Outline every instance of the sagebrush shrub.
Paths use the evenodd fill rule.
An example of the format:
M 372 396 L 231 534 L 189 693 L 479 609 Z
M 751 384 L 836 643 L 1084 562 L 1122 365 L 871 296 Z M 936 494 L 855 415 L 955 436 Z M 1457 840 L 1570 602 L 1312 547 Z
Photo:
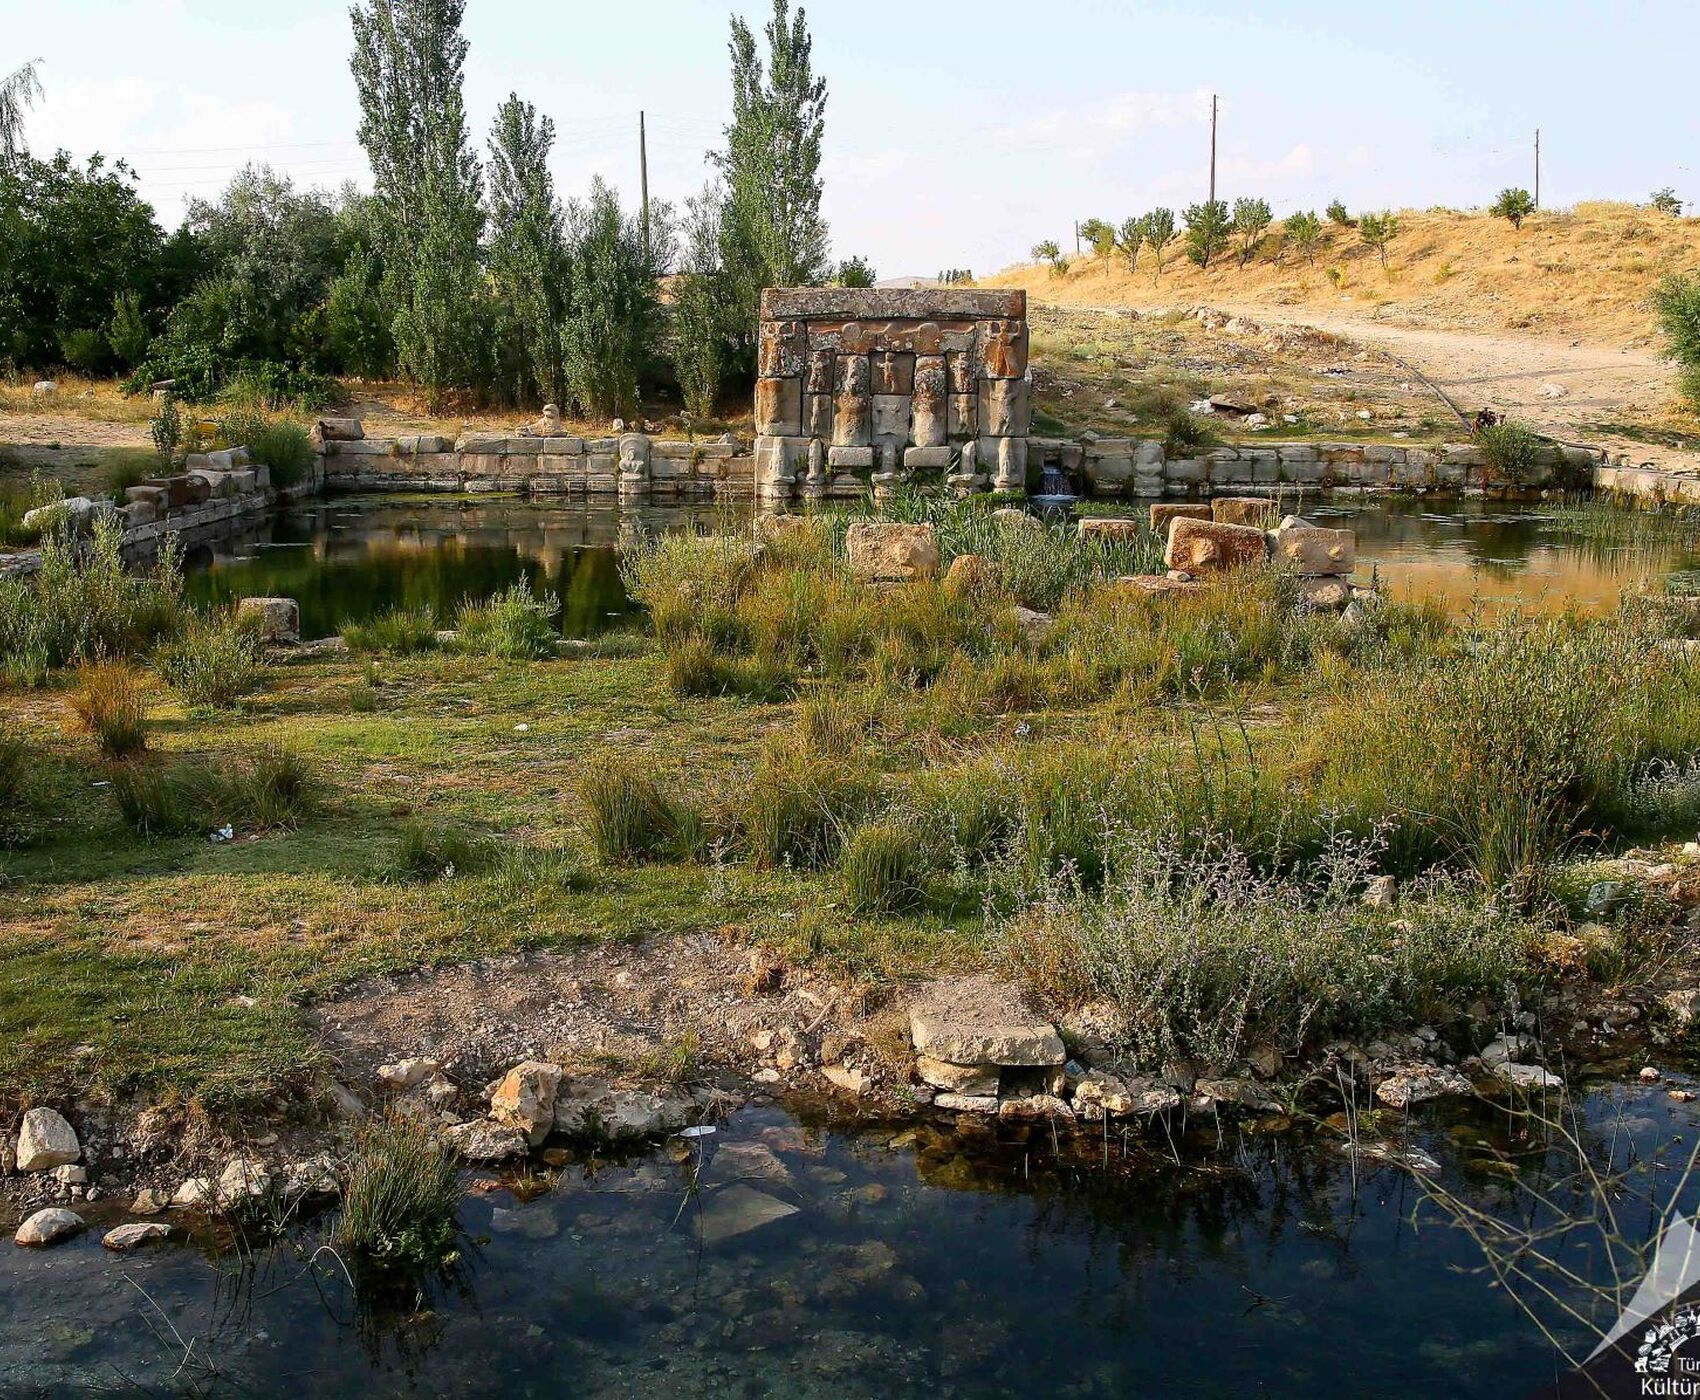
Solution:
M 161 675 L 189 706 L 228 709 L 260 687 L 266 674 L 263 649 L 255 629 L 228 613 L 217 613 L 209 616 L 193 615 L 176 639 L 160 649 L 155 662 Z
M 462 651 L 508 660 L 543 660 L 557 655 L 558 634 L 552 621 L 560 612 L 559 597 L 552 592 L 536 593 L 525 580 L 482 602 L 465 601 L 457 613 L 457 645 Z

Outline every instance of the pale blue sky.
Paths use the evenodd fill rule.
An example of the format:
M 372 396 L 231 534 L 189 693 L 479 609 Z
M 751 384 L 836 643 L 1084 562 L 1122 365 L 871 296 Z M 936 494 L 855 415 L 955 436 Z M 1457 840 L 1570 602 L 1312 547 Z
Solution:
M 1604 3 L 1322 3 L 1168 3 L 822 0 L 808 6 L 818 69 L 827 76 L 826 203 L 837 254 L 867 253 L 883 277 L 964 265 L 984 273 L 1018 259 L 1042 237 L 1067 243 L 1076 217 L 1121 218 L 1161 202 L 1178 208 L 1204 195 L 1209 92 L 1222 94 L 1219 193 L 1265 195 L 1279 214 L 1341 197 L 1352 207 L 1484 204 L 1506 183 L 1531 184 L 1533 129 L 1543 128 L 1543 202 L 1554 205 L 1595 197 L 1642 199 L 1662 184 L 1700 201 L 1700 106 L 1693 97 L 1700 10 L 1693 0 Z M 176 223 L 186 195 L 212 195 L 245 159 L 267 160 L 307 183 L 364 182 L 344 3 L 232 0 L 0 0 L 0 72 L 39 56 L 46 95 L 28 127 L 33 148 L 122 153 L 139 169 L 163 222 Z M 637 198 L 637 110 L 649 112 L 651 194 L 680 201 L 702 182 L 704 155 L 728 115 L 727 16 L 734 7 L 760 24 L 768 9 L 750 0 L 630 0 L 622 5 L 469 0 L 468 106 L 481 143 L 498 102 L 513 89 L 555 118 L 561 134 L 554 165 L 563 195 L 577 194 L 597 171 Z

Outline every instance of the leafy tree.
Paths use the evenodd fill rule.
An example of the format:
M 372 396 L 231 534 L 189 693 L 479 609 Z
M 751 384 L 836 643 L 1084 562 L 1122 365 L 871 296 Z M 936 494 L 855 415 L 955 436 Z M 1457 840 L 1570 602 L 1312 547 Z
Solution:
M 1346 207 L 1342 201 L 1337 199 L 1330 202 L 1326 209 L 1326 215 L 1329 221 L 1337 227 L 1346 228 L 1353 227 L 1355 223 L 1350 217 Z
M 1314 265 L 1315 253 L 1321 237 L 1322 225 L 1314 211 L 1294 213 L 1285 220 L 1284 229 L 1287 238 L 1305 259 L 1308 264 Z
M 569 267 L 564 244 L 564 216 L 546 163 L 556 135 L 553 121 L 546 116 L 539 119 L 532 105 L 511 94 L 499 109 L 490 141 L 491 232 L 488 267 L 494 293 L 497 387 L 504 397 L 520 403 L 544 397 L 560 405 L 567 397 L 561 333 L 568 293 Z
M 126 289 L 115 294 L 112 318 L 106 333 L 111 349 L 121 364 L 128 368 L 137 365 L 145 358 L 151 338 L 151 331 L 143 314 L 139 293 L 133 289 Z
M 1036 261 L 1049 263 L 1054 272 L 1064 263 L 1061 250 L 1055 240 L 1046 240 L 1034 245 L 1031 251 L 1032 258 Z
M 1139 252 L 1145 240 L 1145 227 L 1143 218 L 1130 217 L 1124 221 L 1116 235 L 1116 246 L 1127 258 L 1130 274 L 1136 269 Z
M 350 12 L 356 43 L 351 65 L 362 110 L 359 137 L 373 169 L 386 294 L 395 306 L 394 331 L 400 366 L 424 387 L 430 404 L 439 407 L 450 390 L 484 384 L 484 281 L 478 253 L 484 222 L 481 167 L 469 141 L 462 88 L 467 43 L 461 31 L 465 0 L 368 0 Z
M 37 73 L 38 59 L 22 65 L 0 80 L 0 164 L 10 165 L 28 154 L 23 134 L 24 115 L 42 95 Z
M 1117 234 L 1115 228 L 1106 221 L 1092 217 L 1080 225 L 1080 233 L 1101 261 L 1107 275 L 1109 268 L 1109 259 L 1117 246 Z
M 1183 217 L 1187 226 L 1185 241 L 1187 256 L 1202 269 L 1208 269 L 1211 259 L 1225 246 L 1232 224 L 1228 206 L 1224 200 L 1212 200 L 1187 207 Z
M 1671 274 L 1656 285 L 1651 295 L 1667 355 L 1678 363 L 1682 392 L 1693 408 L 1700 409 L 1700 273 Z
M 741 328 L 732 349 L 742 367 L 753 370 L 754 336 L 760 292 L 766 286 L 814 285 L 828 276 L 828 229 L 820 211 L 822 187 L 819 171 L 827 92 L 825 79 L 814 75 L 811 40 L 802 7 L 792 17 L 788 0 L 774 0 L 772 19 L 765 28 L 768 54 L 765 65 L 750 28 L 740 17 L 732 17 L 730 46 L 734 117 L 725 130 L 725 148 L 713 157 L 726 188 L 727 206 L 722 215 L 722 264 Z
M 731 323 L 737 313 L 736 299 L 721 268 L 722 217 L 726 204 L 724 189 L 713 181 L 687 202 L 683 230 L 682 264 L 673 286 L 673 363 L 688 415 L 697 421 L 711 420 L 728 362 L 728 347 L 733 340 Z
M 368 379 L 383 379 L 394 373 L 395 347 L 391 329 L 391 308 L 383 292 L 381 267 L 374 253 L 361 243 L 351 251 L 340 274 L 330 283 L 325 304 L 325 339 L 330 358 L 340 371 Z
M 1157 282 L 1161 272 L 1163 252 L 1174 237 L 1176 225 L 1173 211 L 1164 207 L 1158 207 L 1147 213 L 1141 221 L 1145 244 L 1150 246 L 1153 256 L 1153 282 Z
M 1507 188 L 1502 191 L 1497 199 L 1488 209 L 1490 216 L 1506 218 L 1515 229 L 1520 229 L 1523 220 L 1535 211 L 1534 200 L 1527 190 L 1519 188 Z
M 841 262 L 835 280 L 839 286 L 849 288 L 872 288 L 877 280 L 875 270 L 866 258 L 858 255 Z
M 569 209 L 569 254 L 573 270 L 568 317 L 561 337 L 570 395 L 588 416 L 634 416 L 638 406 L 639 380 L 652 346 L 658 344 L 661 322 L 653 254 L 669 247 L 669 238 L 657 238 L 657 210 L 652 205 L 650 246 L 647 251 L 640 221 L 622 212 L 616 191 L 597 176 L 586 201 Z
M 1672 187 L 1664 187 L 1654 192 L 1649 199 L 1649 208 L 1676 217 L 1681 217 L 1683 204 Z
M 60 357 L 65 337 L 81 332 L 100 332 L 110 321 L 117 296 L 126 291 L 137 293 L 145 310 L 158 302 L 162 237 L 149 208 L 135 193 L 135 175 L 121 162 L 110 167 L 98 155 L 79 165 L 62 151 L 48 162 L 25 157 L 0 165 L 0 359 L 46 368 Z
M 1385 272 L 1388 268 L 1388 245 L 1398 234 L 1400 225 L 1398 217 L 1390 212 L 1384 211 L 1380 213 L 1364 213 L 1359 222 L 1359 233 L 1361 241 L 1375 250 L 1379 255 Z
M 1240 266 L 1245 267 L 1272 223 L 1272 213 L 1266 201 L 1260 198 L 1238 198 L 1234 204 L 1232 224 L 1233 233 L 1240 239 Z

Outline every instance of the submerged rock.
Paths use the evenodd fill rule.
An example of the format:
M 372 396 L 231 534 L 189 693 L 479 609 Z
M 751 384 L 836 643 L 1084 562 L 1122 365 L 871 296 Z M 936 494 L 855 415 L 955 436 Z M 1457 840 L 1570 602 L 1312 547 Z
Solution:
M 37 1211 L 21 1223 L 14 1235 L 14 1241 L 18 1246 L 39 1248 L 52 1246 L 77 1234 L 86 1226 L 84 1220 L 74 1212 L 61 1208 L 50 1208 Z
M 735 1184 L 709 1193 L 703 1203 L 699 1220 L 700 1236 L 705 1243 L 713 1244 L 739 1236 L 799 1213 L 797 1207 L 743 1184 Z
M 1564 1082 L 1562 1078 L 1541 1066 L 1516 1063 L 1503 1063 L 1493 1067 L 1494 1074 L 1518 1088 L 1529 1089 L 1561 1088 Z
M 1453 1070 L 1429 1066 L 1419 1066 L 1400 1070 L 1381 1080 L 1376 1086 L 1375 1095 L 1380 1102 L 1395 1109 L 1405 1109 L 1411 1105 L 1448 1095 L 1463 1095 L 1471 1092 L 1471 1084 L 1465 1076 Z
M 527 1155 L 530 1145 L 527 1135 L 516 1128 L 486 1120 L 480 1119 L 454 1125 L 445 1131 L 444 1137 L 465 1160 L 481 1162 L 499 1162 Z
M 164 1222 L 133 1222 L 116 1227 L 105 1234 L 101 1242 L 106 1249 L 116 1252 L 127 1252 L 152 1242 L 162 1241 L 169 1237 L 172 1228 Z

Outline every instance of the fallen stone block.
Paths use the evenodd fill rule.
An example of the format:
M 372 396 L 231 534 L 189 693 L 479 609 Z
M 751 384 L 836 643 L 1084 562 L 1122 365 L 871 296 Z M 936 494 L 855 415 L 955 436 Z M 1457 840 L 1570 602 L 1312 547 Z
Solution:
M 365 434 L 361 420 L 350 418 L 323 418 L 317 421 L 315 430 L 322 442 L 347 442 L 364 440 Z
M 1212 519 L 1212 506 L 1207 502 L 1181 504 L 1173 503 L 1154 504 L 1149 507 L 1149 521 L 1152 532 L 1165 536 L 1171 520 L 1185 518 L 1208 521 Z
M 846 554 L 853 577 L 864 582 L 910 581 L 930 577 L 938 571 L 939 555 L 935 534 L 932 525 L 861 521 L 851 525 L 846 536 Z
M 294 644 L 300 641 L 299 607 L 295 599 L 283 597 L 247 597 L 238 601 L 236 616 L 239 622 L 253 627 L 261 643 L 269 645 Z
M 1096 541 L 1102 543 L 1132 543 L 1137 541 L 1144 531 L 1140 521 L 1130 518 L 1108 517 L 1088 517 L 1079 521 L 1078 532 L 1081 541 Z
M 1351 530 L 1323 528 L 1302 524 L 1279 528 L 1273 533 L 1274 556 L 1277 561 L 1303 575 L 1349 575 L 1355 566 L 1355 535 Z
M 910 1008 L 911 1037 L 918 1055 L 958 1065 L 981 1064 L 1014 1067 L 1062 1065 L 1066 1057 L 1061 1039 L 1051 1023 L 1031 1011 L 1016 986 L 982 974 L 935 983 Z
M 1171 520 L 1165 558 L 1168 568 L 1193 575 L 1215 573 L 1265 561 L 1267 549 L 1267 540 L 1264 530 L 1256 526 L 1185 518 Z
M 24 1115 L 16 1143 L 16 1167 L 19 1172 L 28 1173 L 48 1170 L 77 1162 L 81 1155 L 81 1147 L 77 1135 L 67 1120 L 53 1108 L 37 1107 L 27 1111 Z
M 1274 525 L 1278 517 L 1276 504 L 1272 499 L 1261 497 L 1246 497 L 1224 496 L 1213 498 L 1210 503 L 1212 520 L 1219 523 L 1234 525 L 1253 525 L 1266 529 Z

